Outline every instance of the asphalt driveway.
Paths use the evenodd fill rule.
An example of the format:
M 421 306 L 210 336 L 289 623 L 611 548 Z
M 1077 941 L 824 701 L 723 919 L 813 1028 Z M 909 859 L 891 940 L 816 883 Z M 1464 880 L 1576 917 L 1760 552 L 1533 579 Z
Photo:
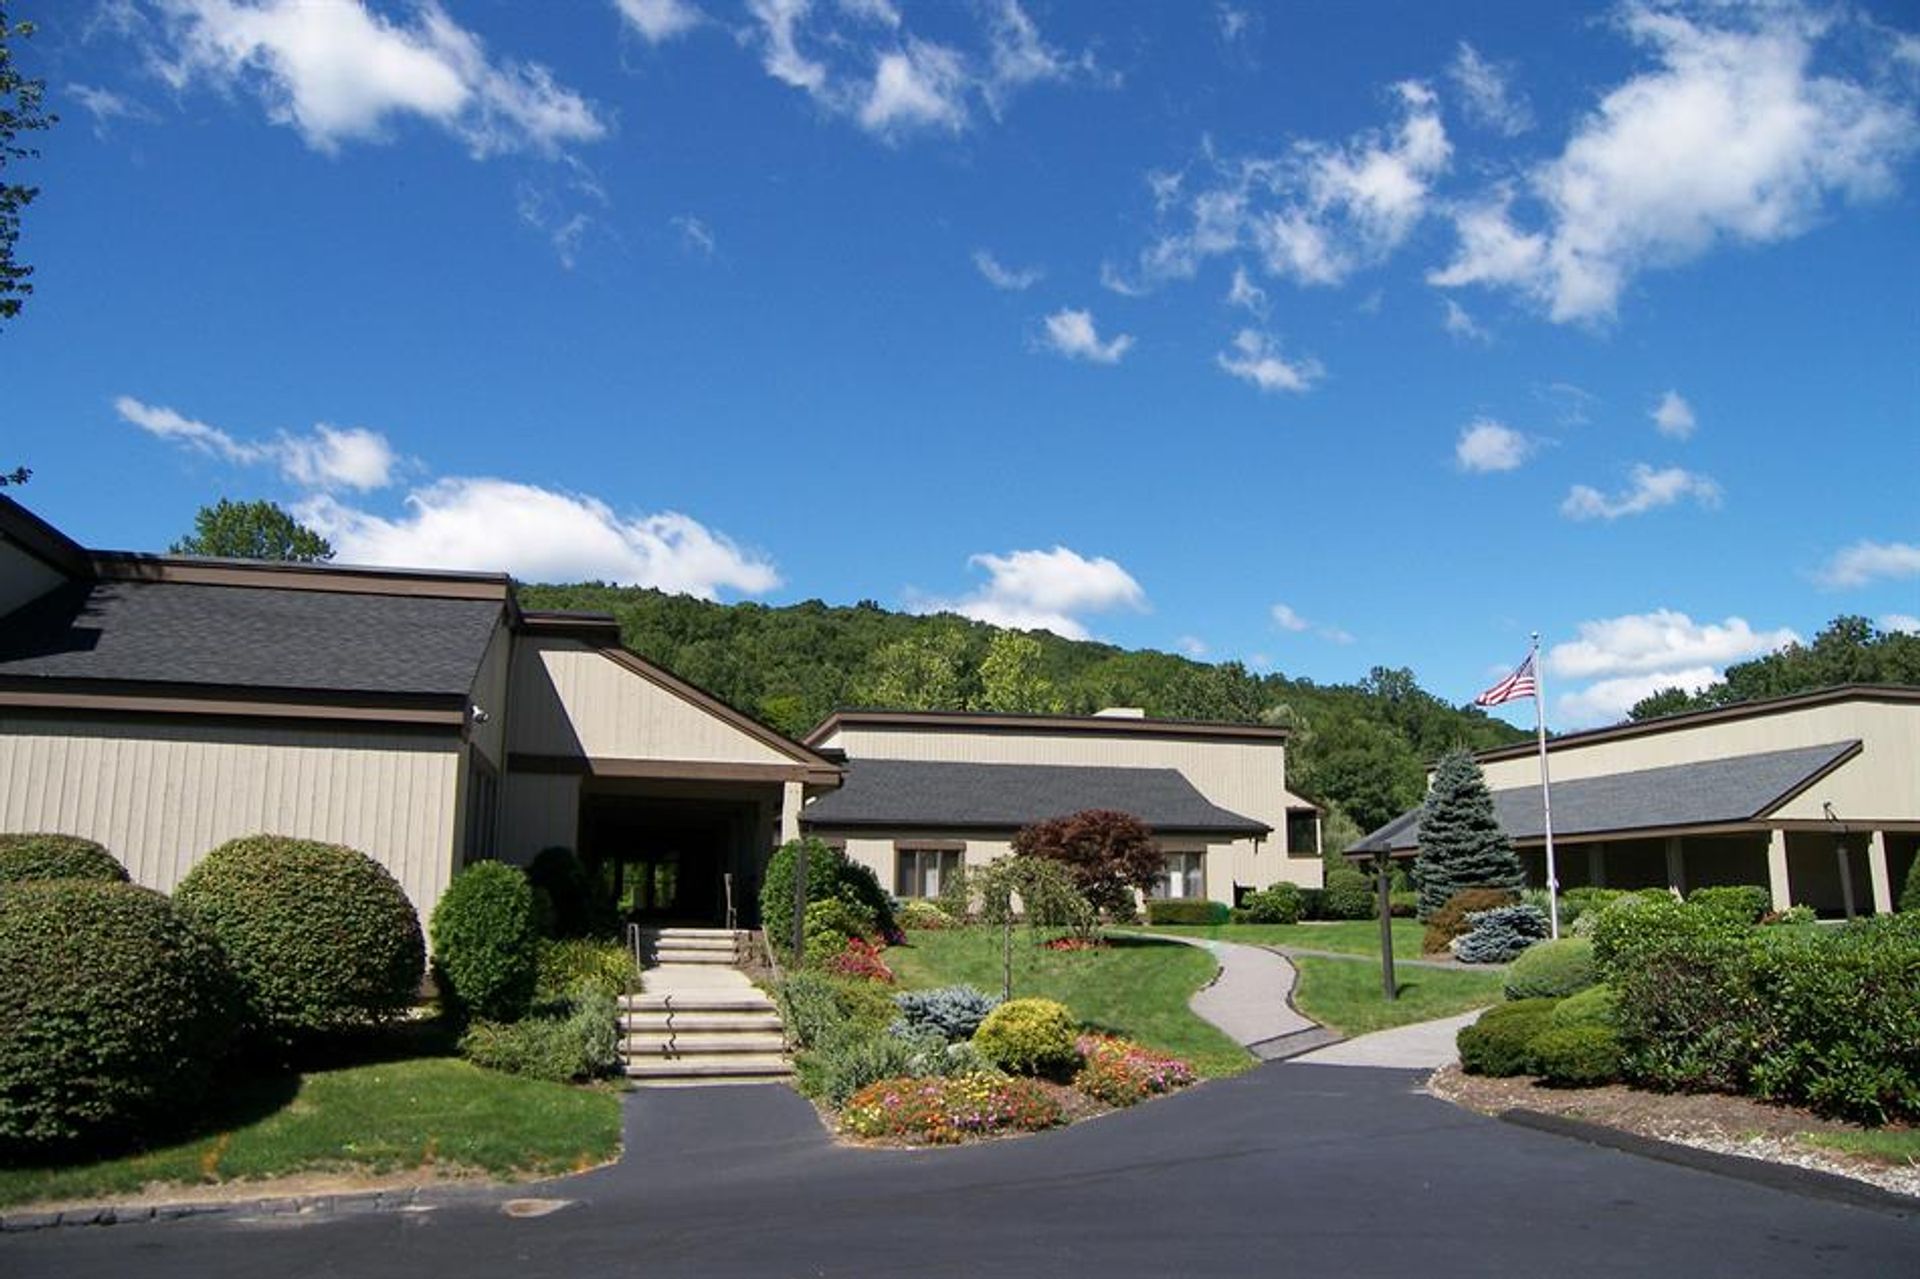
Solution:
M 1184 1275 L 1421 1276 L 1676 1274 L 1694 1276 L 1920 1275 L 1920 1219 L 1809 1198 L 1498 1123 L 1417 1093 L 1422 1073 L 1280 1064 L 1057 1133 L 948 1151 L 865 1151 L 831 1145 L 805 1102 L 783 1087 L 640 1092 L 628 1100 L 628 1153 L 621 1166 L 519 1192 L 571 1199 L 573 1205 L 538 1219 L 509 1219 L 494 1204 L 459 1202 L 419 1214 L 363 1214 L 306 1220 L 210 1218 L 0 1236 L 0 1273 L 9 1276 L 403 1276 L 407 1279 L 615 1275 Z

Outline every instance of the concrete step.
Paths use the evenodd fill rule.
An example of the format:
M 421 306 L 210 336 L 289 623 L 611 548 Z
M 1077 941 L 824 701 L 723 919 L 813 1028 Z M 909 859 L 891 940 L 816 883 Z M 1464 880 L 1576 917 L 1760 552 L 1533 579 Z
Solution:
M 629 1077 L 630 1084 L 636 1089 L 703 1088 L 738 1086 L 786 1086 L 791 1078 L 791 1071 L 783 1074 L 747 1074 L 735 1076 L 709 1076 L 701 1077 L 661 1076 Z
M 678 1078 L 703 1080 L 748 1077 L 783 1079 L 791 1075 L 791 1068 L 785 1057 L 778 1054 L 714 1054 L 670 1059 L 640 1058 L 627 1060 L 625 1069 L 628 1077 L 637 1080 L 650 1080 Z
M 685 1011 L 676 1007 L 673 1011 L 649 1011 L 628 1013 L 620 1018 L 623 1033 L 632 1034 L 672 1031 L 680 1033 L 782 1031 L 783 1023 L 777 1011 L 748 1008 L 733 1008 L 703 1011 Z
M 698 928 L 671 927 L 655 929 L 640 929 L 640 936 L 643 941 L 693 940 L 702 941 L 721 941 L 732 944 L 747 936 L 743 931 L 720 928 Z
M 631 1014 L 729 1014 L 744 1013 L 777 1015 L 776 1004 L 758 991 L 728 992 L 688 992 L 669 994 L 651 993 L 623 996 L 620 1007 L 622 1011 Z
M 735 955 L 732 949 L 692 949 L 675 947 L 671 949 L 663 948 L 650 953 L 642 951 L 647 960 L 646 967 L 651 968 L 669 964 L 686 965 L 711 965 L 731 968 L 735 962 Z
M 723 952 L 731 954 L 737 950 L 737 943 L 730 935 L 716 935 L 665 936 L 656 938 L 642 937 L 641 944 L 643 950 L 697 950 Z
M 780 1055 L 786 1047 L 783 1036 L 777 1032 L 705 1033 L 649 1032 L 626 1036 L 621 1047 L 630 1061 L 647 1058 L 663 1057 L 686 1059 L 721 1054 L 727 1055 L 746 1054 Z

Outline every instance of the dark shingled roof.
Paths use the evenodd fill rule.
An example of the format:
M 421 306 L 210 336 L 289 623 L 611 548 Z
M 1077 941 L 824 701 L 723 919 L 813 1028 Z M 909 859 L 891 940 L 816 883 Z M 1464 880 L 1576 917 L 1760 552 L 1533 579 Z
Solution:
M 60 588 L 7 616 L 0 628 L 0 678 L 125 681 L 381 694 L 464 695 L 472 686 L 481 658 L 502 611 L 501 601 L 164 582 L 99 581 Z
M 1554 834 L 1562 836 L 1756 821 L 1859 749 L 1861 742 L 1854 740 L 1552 783 Z M 1540 789 L 1537 784 L 1493 791 L 1497 818 L 1509 837 L 1519 842 L 1540 841 L 1545 837 Z M 1422 809 L 1414 808 L 1347 848 L 1347 854 L 1414 850 Z
M 843 788 L 814 801 L 802 812 L 803 823 L 818 827 L 874 826 L 916 828 L 1015 829 L 1037 821 L 1091 809 L 1119 810 L 1132 814 L 1156 830 L 1262 836 L 1271 830 L 1266 824 L 1223 809 L 1204 798 L 1178 770 L 1103 766 L 996 764 L 868 759 L 851 761 Z

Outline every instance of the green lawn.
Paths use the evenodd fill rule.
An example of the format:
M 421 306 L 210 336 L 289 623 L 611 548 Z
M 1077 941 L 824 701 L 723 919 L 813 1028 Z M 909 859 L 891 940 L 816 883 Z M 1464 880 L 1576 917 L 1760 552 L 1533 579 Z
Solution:
M 1034 947 L 1023 929 L 1014 937 L 1014 995 L 1053 998 L 1065 1004 L 1080 1021 L 1184 1057 L 1203 1075 L 1224 1076 L 1240 1072 L 1254 1064 L 1245 1050 L 1189 1010 L 1186 1001 L 1212 977 L 1217 966 L 1211 956 L 1199 948 L 1142 938 L 1114 937 L 1108 949 L 1089 952 L 1053 952 Z M 919 989 L 964 983 L 995 993 L 1002 989 L 1002 957 L 999 931 L 977 927 L 941 932 L 911 931 L 908 945 L 890 948 L 885 955 L 905 989 Z
M 1920 1166 L 1920 1129 L 1902 1129 L 1875 1129 L 1841 1133 L 1807 1133 L 1801 1138 L 1812 1145 L 1826 1147 L 1896 1165 Z
M 1277 945 L 1355 955 L 1379 956 L 1379 927 L 1378 920 L 1309 922 L 1290 924 L 1158 925 L 1147 931 L 1255 945 Z M 1396 958 L 1420 959 L 1424 926 L 1414 919 L 1394 919 L 1392 923 Z
M 131 1193 L 156 1183 L 187 1185 L 319 1171 L 392 1172 L 434 1166 L 481 1170 L 495 1175 L 560 1173 L 608 1161 L 620 1147 L 620 1106 L 614 1092 L 538 1082 L 482 1070 L 454 1058 L 432 1057 L 395 1060 L 288 1077 L 266 1078 L 220 1091 L 221 1116 L 211 1116 L 198 1137 L 143 1153 L 109 1160 L 54 1168 L 0 1168 L 0 1205 Z
M 1300 975 L 1292 1000 L 1302 1013 L 1349 1036 L 1453 1015 L 1503 1001 L 1504 968 L 1483 971 L 1404 967 L 1396 969 L 1399 998 L 1390 1002 L 1383 998 L 1379 964 L 1346 959 L 1300 956 L 1292 959 Z

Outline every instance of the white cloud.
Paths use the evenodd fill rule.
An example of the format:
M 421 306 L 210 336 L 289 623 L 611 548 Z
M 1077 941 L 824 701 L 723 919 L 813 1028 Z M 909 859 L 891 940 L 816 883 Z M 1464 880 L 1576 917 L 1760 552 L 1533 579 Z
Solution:
M 176 90 L 201 79 L 222 91 L 246 85 L 263 98 L 270 120 L 295 128 L 312 148 L 331 154 L 343 141 L 383 139 L 392 118 L 410 116 L 430 121 L 459 137 L 476 158 L 524 148 L 552 154 L 565 144 L 595 141 L 605 135 L 606 125 L 585 98 L 557 84 L 544 66 L 490 58 L 476 35 L 454 23 L 435 0 L 423 0 L 404 23 L 370 11 L 361 0 L 316 4 L 285 0 L 164 0 L 165 29 L 172 47 L 155 55 L 155 67 Z
M 1532 112 L 1525 96 L 1511 93 L 1503 69 L 1486 60 L 1467 42 L 1461 41 L 1447 73 L 1460 90 L 1468 118 L 1477 124 L 1512 137 L 1525 132 L 1533 126 Z
M 1221 38 L 1228 43 L 1233 43 L 1248 33 L 1254 21 L 1254 15 L 1246 10 L 1235 8 L 1222 2 L 1216 9 L 1216 15 Z
M 802 89 L 817 98 L 826 90 L 828 78 L 827 66 L 801 53 L 798 44 L 798 25 L 811 9 L 811 0 L 749 0 L 748 9 L 761 26 L 763 67 L 768 74 L 789 86 Z
M 1695 415 L 1690 403 L 1675 390 L 1668 390 L 1650 414 L 1659 432 L 1669 437 L 1684 440 L 1692 435 L 1696 427 Z
M 1879 579 L 1901 579 L 1920 576 L 1920 545 L 1900 542 L 1881 543 L 1863 539 L 1838 551 L 1814 575 L 1820 585 L 1832 589 L 1861 587 Z
M 690 215 L 677 215 L 669 220 L 671 225 L 679 231 L 683 248 L 705 257 L 710 257 L 717 251 L 717 241 L 710 227 L 700 218 Z
M 650 43 L 660 44 L 685 34 L 706 20 L 700 9 L 684 0 L 614 0 L 620 13 L 637 32 Z
M 1103 557 L 1089 558 L 1058 544 L 1050 550 L 1016 550 L 1005 555 L 979 554 L 969 557 L 969 565 L 987 570 L 989 581 L 976 592 L 958 599 L 921 599 L 911 602 L 915 612 L 949 612 L 1014 629 L 1044 629 L 1068 639 L 1086 639 L 1090 634 L 1080 615 L 1126 609 L 1145 612 L 1148 600 L 1140 584 L 1115 561 Z
M 1048 348 L 1068 358 L 1103 364 L 1117 364 L 1134 343 L 1132 335 L 1120 334 L 1105 342 L 1099 337 L 1091 312 L 1087 310 L 1063 309 L 1046 317 L 1044 343 Z
M 1244 267 L 1236 265 L 1233 274 L 1229 291 L 1225 299 L 1228 305 L 1241 307 L 1264 319 L 1269 311 L 1268 297 L 1265 290 L 1253 282 Z
M 1044 42 L 1032 20 L 1015 0 L 1002 0 L 990 13 L 988 24 L 989 50 L 989 70 L 979 86 L 993 113 L 998 117 L 1014 91 L 1032 84 L 1064 80 L 1077 68 L 1092 70 L 1092 59 L 1086 55 L 1075 61 Z
M 1898 613 L 1888 613 L 1879 618 L 1879 626 L 1882 631 L 1888 633 L 1900 633 L 1920 635 L 1920 616 Z
M 1450 335 L 1465 341 L 1488 343 L 1492 342 L 1492 335 L 1475 321 L 1472 315 L 1452 298 L 1443 298 L 1443 328 Z
M 1697 623 L 1688 615 L 1669 608 L 1583 622 L 1577 628 L 1578 639 L 1552 646 L 1547 655 L 1548 669 L 1557 675 L 1578 680 L 1668 672 L 1685 667 L 1714 667 L 1768 653 L 1800 639 L 1791 628 L 1757 631 L 1743 618 L 1732 616 L 1719 623 Z
M 1521 432 L 1490 418 L 1479 418 L 1462 428 L 1455 447 L 1456 462 L 1461 470 L 1473 473 L 1511 472 L 1523 465 L 1535 448 L 1534 442 Z
M 872 85 L 858 112 L 859 123 L 871 133 L 886 135 L 921 127 L 935 127 L 957 132 L 964 128 L 968 119 L 964 96 L 969 82 L 961 55 L 948 47 L 913 39 L 903 51 L 884 53 L 878 59 Z
M 1610 497 L 1587 485 L 1574 485 L 1561 505 L 1561 513 L 1570 519 L 1583 520 L 1597 518 L 1611 520 L 1673 505 L 1689 497 L 1704 508 L 1716 508 L 1721 504 L 1722 491 L 1717 482 L 1706 476 L 1677 467 L 1655 469 L 1641 462 L 1631 469 L 1629 488 Z
M 1565 730 L 1613 723 L 1624 719 L 1631 708 L 1644 698 L 1668 688 L 1678 687 L 1692 693 L 1714 683 L 1721 675 L 1714 667 L 1699 666 L 1600 680 L 1584 687 L 1555 697 L 1556 727 Z
M 623 517 L 601 500 L 493 478 L 454 477 L 438 480 L 407 495 L 407 514 L 392 520 L 320 495 L 298 504 L 294 514 L 333 543 L 342 562 L 427 568 L 506 571 L 523 580 L 554 582 L 593 580 L 650 587 L 712 599 L 725 590 L 757 595 L 780 584 L 772 563 L 678 512 Z
M 898 9 L 888 0 L 837 0 L 839 9 L 851 17 L 897 30 L 901 26 L 902 20 Z
M 338 428 L 321 422 L 307 435 L 282 434 L 273 440 L 240 441 L 226 431 L 163 406 L 149 405 L 129 396 L 118 396 L 113 405 L 122 419 L 156 437 L 240 467 L 272 462 L 287 481 L 308 489 L 349 488 L 364 492 L 393 484 L 400 461 L 384 435 L 362 427 Z
M 1024 291 L 1043 279 L 1043 271 L 1038 267 L 1016 269 L 1007 267 L 1000 263 L 990 251 L 983 248 L 974 251 L 972 261 L 981 275 L 996 288 L 1008 291 Z
M 1178 187 L 1155 193 L 1161 213 L 1178 212 L 1184 225 L 1165 233 L 1140 254 L 1138 275 L 1143 286 L 1192 277 L 1205 259 L 1247 248 L 1256 250 L 1269 274 L 1305 285 L 1337 285 L 1355 271 L 1383 260 L 1406 239 L 1430 206 L 1433 182 L 1449 165 L 1452 152 L 1432 90 L 1417 81 L 1405 81 L 1393 87 L 1401 118 L 1391 130 L 1365 130 L 1335 144 L 1303 138 L 1280 155 L 1224 160 L 1211 156 L 1218 181 L 1182 198 Z
M 1218 353 L 1215 360 L 1221 368 L 1233 376 L 1252 383 L 1263 392 L 1305 392 L 1324 376 L 1324 368 L 1318 360 L 1310 356 L 1290 361 L 1281 354 L 1277 340 L 1270 335 L 1248 327 L 1239 331 L 1233 342 L 1231 351 Z
M 1205 657 L 1209 651 L 1209 646 L 1199 637 L 1188 635 L 1182 635 L 1176 641 L 1176 645 L 1181 652 L 1190 657 L 1197 659 Z
M 1306 631 L 1311 628 L 1311 623 L 1301 616 L 1291 607 L 1284 603 L 1275 603 L 1270 610 L 1273 621 L 1283 630 L 1297 633 Z
M 1792 4 L 1708 7 L 1721 26 L 1652 4 L 1628 4 L 1620 21 L 1629 37 L 1651 53 L 1658 64 L 1614 88 L 1576 126 L 1562 153 L 1528 173 L 1525 190 L 1544 212 L 1538 230 L 1523 230 L 1513 214 L 1514 190 L 1499 188 L 1454 213 L 1460 245 L 1452 262 L 1428 277 L 1442 287 L 1472 284 L 1513 288 L 1534 299 L 1554 321 L 1603 321 L 1615 315 L 1623 289 L 1639 272 L 1686 263 L 1724 242 L 1763 244 L 1803 234 L 1835 201 L 1877 197 L 1894 188 L 1896 164 L 1920 142 L 1914 112 L 1886 90 L 1809 70 L 1815 45 L 1829 24 Z
M 122 119 L 139 120 L 151 120 L 153 115 L 145 107 L 111 90 L 79 83 L 70 83 L 65 86 L 65 93 L 80 104 L 93 118 L 93 131 L 96 137 L 105 137 L 114 121 Z

